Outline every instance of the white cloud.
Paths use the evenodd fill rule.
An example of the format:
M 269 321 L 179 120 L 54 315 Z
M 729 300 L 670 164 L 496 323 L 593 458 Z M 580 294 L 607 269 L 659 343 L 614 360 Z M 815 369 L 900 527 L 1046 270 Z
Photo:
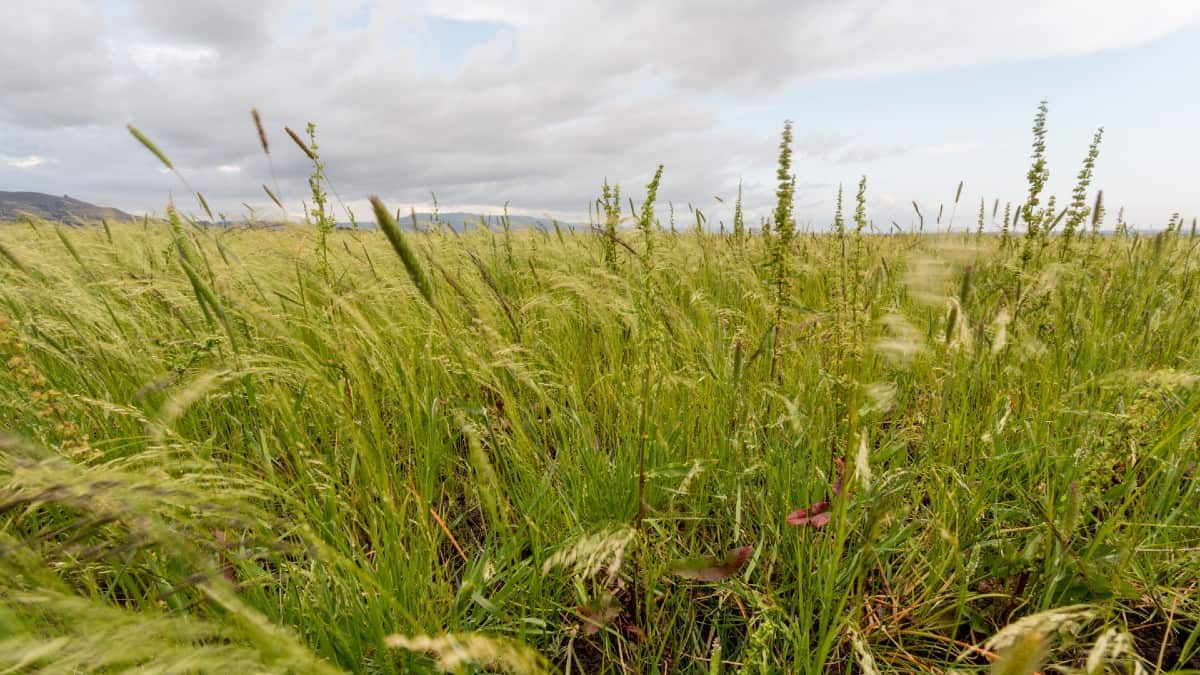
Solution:
M 176 77 L 215 62 L 218 54 L 215 49 L 203 46 L 184 46 L 144 44 L 128 47 L 128 54 L 133 63 L 142 71 L 153 76 L 169 76 Z
M 6 164 L 12 167 L 20 169 L 28 169 L 40 166 L 46 162 L 45 158 L 35 155 L 30 155 L 22 157 L 4 157 Z
M 227 174 L 237 174 L 241 172 L 241 167 L 237 165 L 221 165 L 216 168 L 219 172 Z
M 973 141 L 966 141 L 948 142 L 930 145 L 920 148 L 921 152 L 931 155 L 947 155 L 974 152 L 986 148 L 987 144 L 980 141 Z

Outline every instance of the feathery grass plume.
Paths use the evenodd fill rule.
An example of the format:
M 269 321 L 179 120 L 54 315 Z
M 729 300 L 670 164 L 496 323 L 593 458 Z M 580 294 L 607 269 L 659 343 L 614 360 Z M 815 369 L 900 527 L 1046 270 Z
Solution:
M 429 305 L 434 305 L 432 284 L 396 221 L 378 196 L 371 196 L 369 200 L 373 208 L 377 223 L 400 258 L 408 274 L 414 285 Z
M 722 659 L 722 647 L 720 638 L 718 637 L 713 639 L 709 657 L 709 675 L 719 675 L 722 671 L 722 664 L 724 663 Z
M 864 231 L 868 225 L 866 206 L 867 178 L 864 174 L 860 179 L 855 199 L 856 201 L 854 216 L 855 229 L 854 234 L 854 244 L 849 263 L 851 273 L 851 286 L 850 299 L 852 318 L 853 341 L 851 349 L 856 357 L 861 355 L 861 339 L 866 333 L 868 317 L 866 310 L 869 300 L 867 296 L 868 290 L 866 286 L 865 271 L 866 263 L 864 249 L 865 244 Z
M 1026 224 L 1026 236 L 1021 255 L 1022 266 L 1027 265 L 1032 258 L 1034 242 L 1041 237 L 1039 227 L 1044 217 L 1043 212 L 1039 211 L 1040 195 L 1049 177 L 1049 172 L 1045 155 L 1046 122 L 1048 111 L 1048 101 L 1044 99 L 1039 104 L 1035 117 L 1033 129 L 1032 163 L 1027 175 L 1028 195 L 1021 214 Z
M 1010 224 L 1011 202 L 1006 202 L 1003 219 L 1001 233 L 1001 248 L 1007 248 L 1010 238 Z
M 947 307 L 946 320 L 943 341 L 948 347 L 962 347 L 969 350 L 973 343 L 969 322 L 965 315 L 965 311 L 959 298 L 951 297 L 947 299 Z
M 655 221 L 654 212 L 654 203 L 657 198 L 657 193 L 661 180 L 664 167 L 660 164 L 651 180 L 646 187 L 647 193 L 641 209 L 638 221 L 638 228 L 642 233 L 644 240 L 645 251 L 643 255 L 643 262 L 649 262 L 652 258 L 652 247 Z
M 127 124 L 127 129 L 139 143 L 154 155 L 168 169 L 174 172 L 175 168 L 169 159 L 159 147 L 138 129 L 131 124 Z
M 881 320 L 881 324 L 884 330 L 874 343 L 874 349 L 883 359 L 897 366 L 907 366 L 924 348 L 924 340 L 921 332 L 901 314 L 893 312 L 884 315 Z
M 912 204 L 913 208 L 917 216 L 919 223 L 919 227 L 918 231 L 923 231 L 924 219 L 923 215 L 916 201 L 913 199 Z
M 838 302 L 835 310 L 839 355 L 846 344 L 848 331 L 847 322 L 850 312 L 850 293 L 848 289 L 849 264 L 846 240 L 846 228 L 843 213 L 843 186 L 839 182 L 837 193 L 833 227 L 835 239 L 838 247 Z
M 435 192 L 431 191 L 430 193 L 432 206 L 431 219 L 435 227 L 439 227 L 443 224 L 440 216 L 439 203 Z
M 795 181 L 791 171 L 793 125 L 791 120 L 785 120 L 780 142 L 776 176 L 778 184 L 776 192 L 777 202 L 774 213 L 768 261 L 769 281 L 773 291 L 774 318 L 771 329 L 772 335 L 777 336 L 782 322 L 783 309 L 788 300 L 788 284 L 789 278 L 788 259 L 795 233 L 795 222 L 793 217 Z M 778 340 L 772 340 L 771 355 L 769 371 L 773 380 L 777 361 L 775 344 Z M 768 232 L 764 227 L 764 238 Z
M 507 263 L 511 269 L 515 264 L 513 254 L 512 234 L 511 221 L 508 211 L 508 202 L 506 201 L 503 206 L 501 221 L 503 236 L 503 244 Z
M 867 225 L 866 206 L 867 176 L 863 175 L 860 179 L 856 196 L 856 205 L 854 217 L 855 227 L 857 234 L 862 234 Z
M 260 143 L 260 145 L 265 155 L 270 156 L 269 145 L 260 114 L 256 107 L 252 107 L 250 112 L 255 126 Z
M 982 237 L 984 227 L 985 215 L 985 199 L 981 197 L 977 220 L 976 239 Z
M 852 624 L 848 624 L 846 629 L 856 658 L 856 664 L 863 675 L 882 675 L 876 661 L 862 633 Z
M 794 182 L 791 169 L 793 130 L 793 124 L 791 120 L 785 120 L 780 142 L 777 169 L 777 178 L 778 184 L 776 192 L 777 201 L 773 220 L 775 232 L 784 247 L 789 246 L 794 235 L 795 222 L 793 218 L 794 198 Z
M 745 229 L 743 209 L 743 191 L 742 180 L 739 178 L 738 190 L 734 208 L 733 223 L 733 235 L 736 241 L 740 243 L 745 239 Z
M 637 533 L 635 529 L 628 527 L 605 530 L 580 537 L 575 543 L 558 551 L 545 560 L 541 568 L 544 575 L 558 569 L 565 569 L 579 579 L 589 579 L 602 574 L 607 584 L 611 585 L 618 580 L 628 548 L 633 542 Z
M 316 250 L 320 258 L 320 270 L 327 283 L 329 282 L 328 238 L 335 226 L 331 209 L 327 208 L 327 196 L 321 183 L 329 184 L 324 172 L 324 165 L 320 158 L 315 137 L 315 123 L 309 122 L 305 128 L 309 139 L 307 146 L 290 128 L 285 127 L 288 133 L 300 146 L 312 162 L 312 170 L 309 176 L 309 184 L 312 197 L 312 207 L 308 211 L 306 217 L 312 217 L 317 231 L 317 241 Z
M 203 209 L 211 222 L 214 218 L 212 212 L 208 205 L 206 200 L 203 195 L 199 192 L 195 193 Z
M 843 185 L 839 183 L 836 195 L 834 221 L 833 226 L 835 234 L 840 242 L 846 236 L 846 230 L 843 212 Z
M 28 569 L 0 565 L 0 570 L 14 578 L 36 579 L 46 585 L 33 591 L 0 583 L 0 594 L 6 599 L 0 613 L 5 619 L 7 636 L 0 642 L 0 667 L 6 672 L 72 673 L 95 672 L 232 672 L 333 674 L 341 671 L 316 657 L 288 634 L 286 647 L 278 641 L 268 644 L 242 638 L 236 627 L 219 617 L 199 617 L 166 612 L 135 611 L 67 593 Z M 43 624 L 55 626 L 49 635 L 39 628 Z M 0 544 L 10 553 L 10 543 L 0 538 Z
M 1049 610 L 1021 618 L 1005 627 L 983 643 L 982 648 L 987 651 L 999 654 L 1000 658 L 993 663 L 992 673 L 1007 675 L 1032 675 L 1048 658 L 1051 641 L 1058 637 L 1077 637 L 1081 631 L 1098 618 L 1098 613 L 1091 605 L 1075 605 Z
M 282 210 L 284 209 L 283 205 L 279 199 L 273 191 L 267 186 L 263 183 L 262 187 L 264 191 L 273 202 Z
M 1052 609 L 1023 617 L 1007 625 L 983 643 L 984 649 L 997 652 L 1008 649 L 1018 643 L 1021 637 L 1031 632 L 1047 635 L 1055 634 L 1066 635 L 1077 635 L 1080 631 L 1100 616 L 1093 606 L 1081 604 Z
M 387 637 L 384 642 L 389 648 L 428 653 L 434 657 L 438 670 L 444 672 L 466 672 L 469 666 L 476 665 L 491 671 L 495 669 L 515 675 L 548 675 L 554 672 L 550 665 L 542 655 L 527 645 L 511 640 L 488 636 L 480 633 L 459 633 L 435 636 L 425 635 L 409 636 L 394 634 Z
M 617 258 L 616 254 L 617 228 L 621 215 L 620 188 L 619 184 L 610 187 L 606 179 L 603 184 L 600 205 L 604 213 L 604 235 L 601 239 L 604 261 L 610 270 L 616 271 Z
M 1165 231 L 1168 235 L 1179 234 L 1182 226 L 1182 220 L 1180 212 L 1173 212 L 1168 221 Z
M 1050 648 L 1049 640 L 1047 636 L 1035 631 L 1027 631 L 1018 636 L 1010 646 L 1000 651 L 997 659 L 992 665 L 991 671 L 992 675 L 1036 675 L 1049 656 Z
M 993 355 L 998 354 L 1003 350 L 1007 344 L 1008 326 L 1011 321 L 1011 315 L 1007 309 L 1002 307 L 997 313 L 992 323 L 992 329 L 993 333 L 991 351 Z
M 892 410 L 895 406 L 899 389 L 893 382 L 872 382 L 862 387 L 862 395 L 863 403 L 856 413 L 858 417 L 864 417 L 876 414 L 882 414 Z
M 201 205 L 209 215 L 210 221 L 212 216 L 205 201 L 200 193 L 193 188 L 191 186 L 181 173 L 177 170 L 169 159 L 161 149 L 143 133 L 131 124 L 127 124 L 127 129 L 131 134 L 140 144 L 154 155 L 167 169 L 173 173 L 189 192 L 196 196 Z
M 1065 259 L 1077 230 L 1084 222 L 1090 212 L 1086 202 L 1088 189 L 1093 177 L 1095 164 L 1099 154 L 1099 148 L 1104 130 L 1101 126 L 1096 132 L 1089 147 L 1072 194 L 1072 200 L 1068 208 L 1069 215 L 1064 226 L 1064 230 L 1061 237 L 1062 249 L 1061 255 Z
M 316 161 L 317 159 L 313 152 L 299 135 L 289 127 L 285 126 L 284 128 L 286 133 L 310 160 Z
M 281 210 L 286 221 L 287 218 L 287 211 L 280 200 L 276 195 L 279 191 L 279 186 L 276 171 L 273 162 L 265 129 L 259 112 L 256 107 L 252 107 L 251 112 L 252 120 L 254 124 L 261 147 L 268 161 L 268 165 L 275 191 L 273 192 L 264 184 L 263 189 L 271 199 Z
M 948 222 L 946 232 L 951 232 L 955 221 L 958 205 L 960 201 L 965 182 L 961 179 L 957 187 L 953 203 L 952 204 L 952 210 Z M 941 210 L 939 210 L 939 224 L 941 217 Z M 942 206 L 944 209 L 944 204 Z
M 1107 672 L 1112 672 L 1108 669 L 1119 664 L 1125 666 L 1125 672 L 1129 672 L 1135 675 L 1144 675 L 1147 671 L 1138 659 L 1133 639 L 1129 633 L 1114 627 L 1109 627 L 1098 637 L 1089 651 L 1085 664 L 1084 672 L 1088 675 L 1102 675 Z
M 637 311 L 639 331 L 638 351 L 641 356 L 641 390 L 638 444 L 638 476 L 635 500 L 635 530 L 641 531 L 644 515 L 646 510 L 645 497 L 646 458 L 648 450 L 651 378 L 653 359 L 659 341 L 658 328 L 659 322 L 654 294 L 654 205 L 664 169 L 660 163 L 651 181 L 646 186 L 646 195 L 637 224 L 643 238 L 643 252 L 641 258 L 641 280 L 640 291 L 637 297 Z
M 872 472 L 870 466 L 870 462 L 869 447 L 866 430 L 863 430 L 858 433 L 859 441 L 853 462 L 853 471 L 851 479 L 859 485 L 864 490 L 869 489 L 872 481 Z M 894 398 L 894 391 L 889 394 Z
M 1102 226 L 1105 214 L 1105 206 L 1103 200 L 1103 190 L 1098 190 L 1094 202 L 1091 213 L 1091 234 L 1093 238 L 1098 236 Z

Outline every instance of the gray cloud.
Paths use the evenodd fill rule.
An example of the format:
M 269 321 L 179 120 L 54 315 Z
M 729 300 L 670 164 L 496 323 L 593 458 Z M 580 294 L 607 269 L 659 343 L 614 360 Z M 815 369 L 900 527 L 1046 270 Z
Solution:
M 205 0 L 201 2 L 165 2 L 161 0 L 136 0 L 132 3 L 138 27 L 149 34 L 163 38 L 171 44 L 194 45 L 213 45 L 231 49 L 266 47 L 271 16 L 281 9 L 283 3 L 273 0 L 256 0 L 252 3 L 241 0 Z
M 1200 16 L 1200 4 L 1151 0 L 1134 5 L 1073 0 L 988 4 L 940 0 L 923 3 L 920 12 L 901 0 L 748 0 L 735 8 L 714 0 L 598 0 L 591 2 L 431 0 L 427 7 L 370 2 L 364 14 L 330 1 L 314 8 L 295 0 L 179 2 L 141 0 L 121 5 L 65 0 L 37 4 L 0 0 L 0 153 L 7 157 L 54 157 L 57 161 L 32 167 L 0 166 L 0 184 L 89 196 L 129 209 L 154 208 L 180 186 L 123 131 L 125 122 L 135 123 L 158 142 L 210 201 L 233 213 L 242 201 L 267 208 L 258 184 L 269 179 L 247 111 L 258 105 L 270 131 L 283 194 L 294 205 L 305 195 L 306 161 L 282 133 L 284 123 L 301 132 L 306 120 L 316 120 L 321 151 L 337 189 L 351 202 L 376 192 L 397 203 L 426 202 L 430 188 L 447 204 L 495 205 L 509 199 L 517 207 L 577 216 L 605 176 L 636 194 L 660 161 L 668 166 L 662 197 L 680 203 L 732 195 L 743 176 L 748 200 L 771 200 L 775 136 L 735 130 L 722 122 L 720 95 L 766 96 L 802 79 L 904 72 L 1085 52 L 1149 40 Z M 870 162 L 911 152 L 910 145 L 871 146 L 833 128 L 797 138 L 798 157 L 830 163 Z M 433 44 L 424 16 L 499 25 L 495 39 L 462 55 L 459 63 L 430 67 Z M 815 201 L 829 185 L 810 186 Z

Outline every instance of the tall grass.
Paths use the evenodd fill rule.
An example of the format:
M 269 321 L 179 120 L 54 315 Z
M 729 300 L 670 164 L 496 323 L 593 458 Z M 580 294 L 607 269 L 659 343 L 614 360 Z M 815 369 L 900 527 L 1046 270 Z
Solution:
M 174 209 L 169 221 L 63 229 L 5 226 L 0 233 L 0 503 L 0 670 L 39 672 L 119 671 L 406 672 L 475 667 L 520 672 L 1053 672 L 1126 672 L 1200 668 L 1200 483 L 1200 330 L 1195 243 L 1179 226 L 1153 238 L 1095 237 L 1054 264 L 1039 264 L 1040 239 L 1014 251 L 1007 234 L 870 235 L 863 179 L 842 235 L 796 234 L 789 204 L 794 178 L 783 138 L 777 208 L 768 238 L 750 231 L 665 237 L 654 217 L 655 174 L 634 230 L 606 229 L 620 197 L 606 195 L 600 234 L 405 232 L 380 200 L 372 203 L 382 232 L 194 228 Z M 1047 224 L 1030 198 L 1018 209 L 1028 228 Z

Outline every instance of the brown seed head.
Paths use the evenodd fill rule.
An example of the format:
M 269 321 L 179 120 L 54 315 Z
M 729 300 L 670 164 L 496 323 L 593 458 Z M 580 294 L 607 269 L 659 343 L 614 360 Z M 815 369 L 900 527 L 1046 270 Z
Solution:
M 317 158 L 308 146 L 304 142 L 298 134 L 288 127 L 285 126 L 285 131 L 310 160 L 316 161 Z
M 257 108 L 252 108 L 251 113 L 258 135 L 260 142 L 265 154 L 269 154 L 269 147 L 263 124 Z

